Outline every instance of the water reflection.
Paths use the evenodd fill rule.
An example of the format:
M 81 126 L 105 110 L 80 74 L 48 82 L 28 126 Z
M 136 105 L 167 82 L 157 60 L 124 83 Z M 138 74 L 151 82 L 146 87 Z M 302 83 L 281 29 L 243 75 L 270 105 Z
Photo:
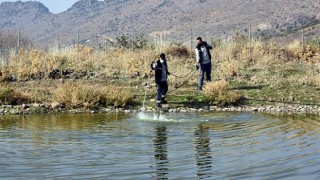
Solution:
M 197 169 L 197 176 L 200 179 L 210 178 L 212 176 L 211 171 L 212 173 L 212 160 L 210 144 L 210 138 L 208 132 L 208 128 L 205 128 L 201 122 L 197 127 L 194 133 L 195 147 L 195 157 Z
M 9 118 L 0 115 L 0 177 L 7 179 L 160 179 L 299 179 L 319 179 L 320 155 L 320 125 L 319 116 L 306 117 L 302 116 L 289 117 L 267 116 L 259 114 L 241 113 L 227 113 L 222 116 L 214 114 L 202 114 L 189 116 L 185 114 L 176 114 L 173 122 L 168 116 L 166 120 L 147 121 L 136 120 L 135 116 L 114 114 L 104 115 L 80 115 L 16 116 Z
M 85 134 L 88 136 L 100 132 L 108 131 L 110 132 L 115 131 L 114 135 L 118 132 L 122 130 L 126 132 L 130 131 L 128 126 L 128 124 L 120 122 L 129 116 L 122 114 L 75 114 L 61 114 L 59 115 L 41 115 L 19 116 L 4 116 L 0 117 L 0 140 L 2 135 L 6 135 L 12 138 L 22 139 L 28 136 L 28 139 L 23 143 L 31 143 L 36 146 L 42 146 L 43 144 L 47 144 L 52 145 L 67 142 L 71 144 L 74 143 L 79 143 L 84 140 L 79 136 Z M 1 131 L 2 129 L 7 131 Z
M 40 131 L 41 130 L 49 131 L 70 130 L 80 130 L 91 129 L 89 130 L 95 129 L 110 123 L 111 121 L 114 122 L 126 119 L 129 116 L 122 114 L 94 114 L 96 115 L 90 114 L 62 114 L 58 115 L 38 115 L 32 116 L 34 115 L 26 116 L 6 116 L 0 117 L 0 128 L 8 128 L 15 127 L 20 129 Z M 119 128 L 115 126 L 114 128 Z
M 157 174 L 156 172 L 157 178 L 158 179 L 168 179 L 167 175 L 168 173 L 168 167 L 169 161 L 168 161 L 167 142 L 167 128 L 165 125 L 161 124 L 160 124 L 155 127 L 155 136 L 153 141 L 154 143 L 154 157 L 156 162 L 156 166 Z

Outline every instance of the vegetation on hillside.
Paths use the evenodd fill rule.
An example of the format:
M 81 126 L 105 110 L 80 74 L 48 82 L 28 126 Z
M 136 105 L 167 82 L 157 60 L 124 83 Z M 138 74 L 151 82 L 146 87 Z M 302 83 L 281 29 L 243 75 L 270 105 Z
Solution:
M 288 44 L 282 45 L 272 41 L 253 40 L 250 44 L 247 38 L 237 33 L 231 41 L 225 41 L 213 39 L 211 43 L 215 46 L 213 53 L 213 82 L 207 84 L 203 93 L 196 93 L 197 73 L 195 76 L 195 60 L 190 58 L 190 49 L 176 43 L 151 44 L 141 38 L 128 44 L 140 44 L 132 46 L 125 45 L 123 41 L 127 42 L 129 38 L 120 36 L 112 49 L 96 49 L 81 45 L 63 48 L 53 48 L 46 51 L 39 49 L 30 49 L 22 48 L 17 52 L 12 52 L 7 59 L 1 59 L 0 62 L 8 62 L 1 64 L 0 69 L 1 90 L 0 95 L 0 104 L 8 103 L 12 105 L 13 101 L 7 101 L 12 97 L 20 97 L 24 100 L 19 102 L 57 101 L 71 107 L 76 106 L 90 106 L 101 105 L 124 106 L 137 102 L 141 103 L 144 90 L 148 90 L 148 97 L 153 99 L 155 92 L 152 74 L 149 66 L 163 51 L 167 54 L 169 70 L 172 74 L 169 78 L 169 98 L 177 103 L 183 103 L 189 101 L 201 102 L 203 101 L 221 106 L 240 103 L 273 102 L 319 103 L 320 77 L 320 49 L 317 37 L 303 45 L 298 41 L 294 41 Z M 18 92 L 24 96 L 12 96 L 12 89 Z

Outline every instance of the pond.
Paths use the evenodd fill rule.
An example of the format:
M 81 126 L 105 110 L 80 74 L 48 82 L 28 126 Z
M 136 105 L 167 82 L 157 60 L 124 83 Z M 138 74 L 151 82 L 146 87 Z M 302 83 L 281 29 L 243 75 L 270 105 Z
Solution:
M 140 113 L 138 114 L 117 114 L 49 115 L 0 117 L 0 179 L 121 179 L 303 179 L 320 179 L 320 116 L 275 116 L 262 114 L 240 113 L 196 113 L 148 114 Z

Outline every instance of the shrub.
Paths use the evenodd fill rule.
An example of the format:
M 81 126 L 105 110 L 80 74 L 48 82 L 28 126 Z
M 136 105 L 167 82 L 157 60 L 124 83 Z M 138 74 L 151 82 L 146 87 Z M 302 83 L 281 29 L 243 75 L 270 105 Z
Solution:
M 128 103 L 132 102 L 133 96 L 132 92 L 128 89 L 124 89 L 124 88 L 113 85 L 109 85 L 111 86 L 106 87 L 101 91 L 101 95 L 100 102 L 103 104 L 108 105 L 112 105 L 116 107 L 123 107 L 127 105 Z
M 100 98 L 100 95 L 96 88 L 85 85 L 78 83 L 71 82 L 67 82 L 56 89 L 53 94 L 53 98 L 60 103 L 64 103 L 67 107 L 84 106 L 91 106 L 98 103 Z
M 242 97 L 242 96 L 235 92 L 230 91 L 230 86 L 228 82 L 222 80 L 220 81 L 213 82 L 207 83 L 204 87 L 204 95 L 206 96 L 207 100 L 209 100 L 211 104 L 215 104 L 219 106 L 223 106 L 231 104 L 238 104 L 240 101 Z
M 116 37 L 115 40 L 112 40 L 108 39 L 108 41 L 112 47 L 117 48 L 134 49 L 142 49 L 146 47 L 147 47 L 148 43 L 147 38 L 142 34 L 134 36 L 128 36 L 123 34 L 121 35 Z
M 230 78 L 238 75 L 242 64 L 238 61 L 234 60 L 227 60 L 229 61 L 224 61 L 219 64 L 221 65 L 217 67 L 216 73 L 220 75 L 223 78 L 229 79 Z
M 320 36 L 317 36 L 315 37 L 309 41 L 309 44 L 314 47 L 320 48 Z
M 30 98 L 26 96 L 19 92 L 18 92 L 6 85 L 1 85 L 0 88 L 0 104 L 15 105 L 29 102 L 30 100 Z
M 78 83 L 70 82 L 66 82 L 68 83 L 63 84 L 56 89 L 53 94 L 54 99 L 60 103 L 64 103 L 67 107 L 71 107 L 92 106 L 98 104 L 108 105 L 112 105 L 118 107 L 122 107 L 126 105 L 132 101 L 133 95 L 130 90 L 119 87 L 112 85 L 102 88 L 93 87 L 86 85 Z
M 166 49 L 165 53 L 168 55 L 179 57 L 188 57 L 189 53 L 188 49 L 186 48 L 188 47 L 182 46 L 174 46 L 172 47 L 168 47 L 170 48 Z

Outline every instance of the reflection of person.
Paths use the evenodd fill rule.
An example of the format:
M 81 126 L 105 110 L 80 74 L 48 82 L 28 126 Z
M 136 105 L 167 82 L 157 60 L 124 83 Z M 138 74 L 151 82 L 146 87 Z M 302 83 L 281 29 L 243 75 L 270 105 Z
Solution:
M 203 83 L 204 79 L 204 74 L 206 74 L 206 79 L 207 81 L 211 81 L 211 55 L 210 50 L 212 50 L 212 46 L 211 46 L 206 42 L 204 40 L 203 42 L 201 37 L 198 37 L 197 40 L 197 45 L 195 49 L 196 58 L 197 64 L 196 63 L 197 69 L 200 68 L 200 73 L 198 83 L 198 90 L 202 90 Z
M 154 70 L 155 70 L 155 81 L 157 85 L 157 107 L 161 107 L 161 104 L 165 104 L 168 102 L 165 100 L 165 96 L 168 90 L 167 76 L 171 74 L 169 73 L 167 63 L 164 52 L 160 54 L 160 59 L 155 62 L 151 64 L 151 69 Z
M 154 147 L 154 153 L 155 151 L 154 157 L 156 161 L 157 169 L 157 176 L 161 179 L 167 179 L 166 176 L 168 173 L 167 174 L 168 166 L 167 168 L 169 161 L 168 163 L 167 144 L 167 131 L 166 126 L 158 125 L 155 130 Z
M 212 159 L 210 145 L 210 139 L 208 136 L 208 134 L 207 129 L 204 128 L 202 122 L 198 127 L 194 133 L 195 145 L 195 156 L 197 168 L 197 176 L 199 176 L 201 178 L 206 178 L 211 177 L 212 165 Z

